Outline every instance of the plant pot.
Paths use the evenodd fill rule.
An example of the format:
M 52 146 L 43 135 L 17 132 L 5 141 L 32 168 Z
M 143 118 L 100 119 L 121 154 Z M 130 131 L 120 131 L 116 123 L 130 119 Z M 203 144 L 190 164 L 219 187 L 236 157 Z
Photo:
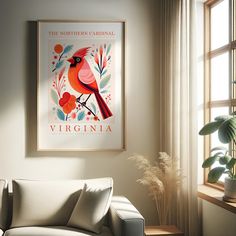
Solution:
M 236 179 L 232 179 L 228 177 L 225 178 L 224 191 L 224 195 L 223 200 L 229 202 L 236 202 Z

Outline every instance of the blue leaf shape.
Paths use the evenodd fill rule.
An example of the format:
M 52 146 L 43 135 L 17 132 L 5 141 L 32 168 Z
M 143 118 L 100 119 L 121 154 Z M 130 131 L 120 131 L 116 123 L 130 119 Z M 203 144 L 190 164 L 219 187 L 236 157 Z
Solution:
M 96 114 L 96 107 L 93 102 L 92 104 L 91 102 L 91 106 L 94 113 Z
M 62 61 L 58 61 L 56 65 L 56 69 L 58 69 L 63 65 L 64 61 L 65 60 L 60 60 Z
M 63 112 L 59 109 L 57 109 L 57 115 L 60 120 L 64 121 L 65 120 L 65 116 L 64 112 Z
M 84 119 L 85 115 L 85 113 L 86 112 L 82 111 L 78 114 L 77 120 L 78 118 L 79 121 Z
M 102 89 L 107 86 L 110 80 L 111 76 L 112 75 L 109 75 L 107 76 L 101 80 L 100 85 L 99 83 L 100 89 Z
M 70 52 L 73 47 L 73 45 L 67 45 L 64 49 L 63 54 L 65 54 L 69 52 L 69 50 Z

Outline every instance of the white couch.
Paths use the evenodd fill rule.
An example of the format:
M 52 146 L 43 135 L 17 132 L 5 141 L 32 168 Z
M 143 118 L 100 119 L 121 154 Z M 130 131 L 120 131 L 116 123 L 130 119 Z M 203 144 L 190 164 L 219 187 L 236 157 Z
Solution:
M 94 236 L 98 235 L 103 236 L 144 236 L 144 220 L 141 215 L 128 199 L 122 196 L 112 196 L 113 180 L 110 178 L 98 178 L 100 179 L 76 180 L 50 181 L 14 180 L 12 181 L 13 190 L 12 194 L 9 194 L 7 181 L 0 179 L 0 236 Z

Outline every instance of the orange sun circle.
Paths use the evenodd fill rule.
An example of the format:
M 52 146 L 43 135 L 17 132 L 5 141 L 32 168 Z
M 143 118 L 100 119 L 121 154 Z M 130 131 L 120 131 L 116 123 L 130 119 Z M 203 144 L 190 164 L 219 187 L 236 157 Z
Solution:
M 60 44 L 56 44 L 54 47 L 54 51 L 59 54 L 63 51 L 63 46 Z

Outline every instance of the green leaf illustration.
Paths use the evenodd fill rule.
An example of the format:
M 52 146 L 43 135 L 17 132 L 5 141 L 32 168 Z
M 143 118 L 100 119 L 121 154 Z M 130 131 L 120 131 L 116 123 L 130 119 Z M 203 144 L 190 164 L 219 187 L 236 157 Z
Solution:
M 96 107 L 93 102 L 92 104 L 91 102 L 91 106 L 94 113 L 96 114 Z
M 64 60 L 60 60 L 62 61 L 58 61 L 56 65 L 56 69 L 59 69 L 63 64 Z
M 105 75 L 106 71 L 107 72 L 106 68 L 102 73 L 101 76 Z
M 63 53 L 64 54 L 68 53 L 70 50 L 71 52 L 71 50 L 73 47 L 73 45 L 67 45 L 64 50 Z
M 60 120 L 64 121 L 65 120 L 65 116 L 64 112 L 59 109 L 57 109 L 57 115 Z
M 100 73 L 99 69 L 95 66 L 94 65 L 95 70 L 100 74 Z
M 107 76 L 101 80 L 99 87 L 100 85 L 100 89 L 101 89 L 105 88 L 108 84 L 110 80 L 111 76 L 112 75 L 109 75 Z
M 51 97 L 53 101 L 57 106 L 58 104 L 58 96 L 55 90 L 51 89 Z
M 105 93 L 108 93 L 110 91 L 106 90 L 103 90 L 99 92 L 103 94 Z
M 110 43 L 107 49 L 106 54 L 107 55 L 108 55 L 110 51 L 111 47 L 111 45 Z
M 86 112 L 83 111 L 79 112 L 77 119 L 79 120 L 79 121 L 84 119 L 85 115 L 85 113 Z

